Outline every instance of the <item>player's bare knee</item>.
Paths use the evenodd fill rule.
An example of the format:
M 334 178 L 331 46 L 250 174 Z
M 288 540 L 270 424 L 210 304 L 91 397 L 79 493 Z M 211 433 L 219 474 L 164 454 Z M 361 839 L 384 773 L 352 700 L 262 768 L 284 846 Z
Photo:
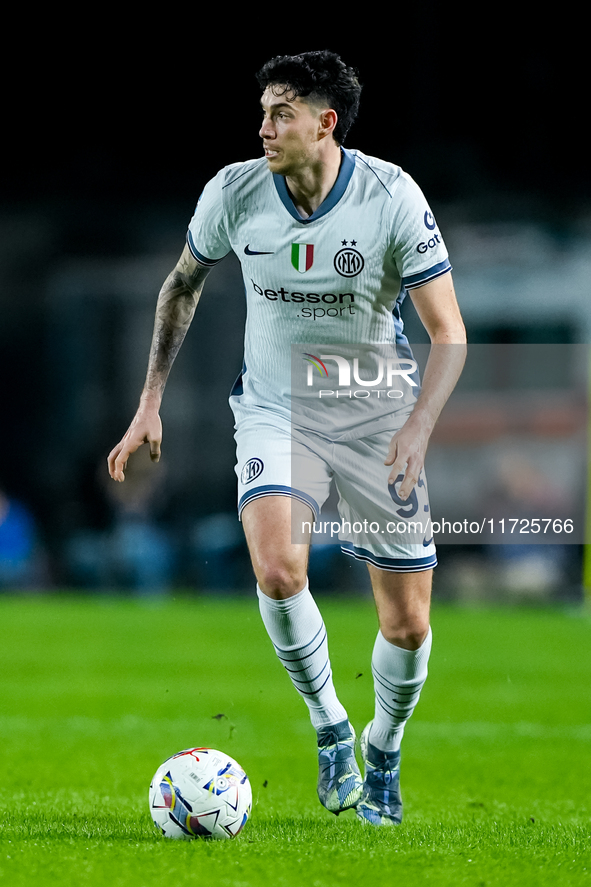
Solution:
M 303 589 L 306 583 L 306 576 L 300 574 L 300 571 L 281 564 L 276 565 L 274 564 L 263 569 L 258 577 L 258 583 L 262 592 L 269 597 L 276 600 L 280 600 L 288 598 L 296 594 Z
M 389 625 L 381 625 L 380 629 L 385 639 L 394 645 L 407 650 L 413 651 L 419 649 L 422 645 L 426 638 L 429 630 L 429 622 L 421 620 L 413 620 L 412 622 L 406 623 L 397 623 Z

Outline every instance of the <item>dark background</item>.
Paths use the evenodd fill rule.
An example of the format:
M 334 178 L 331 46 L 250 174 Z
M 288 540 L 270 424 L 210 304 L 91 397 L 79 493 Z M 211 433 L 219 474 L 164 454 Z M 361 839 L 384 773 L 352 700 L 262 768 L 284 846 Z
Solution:
M 56 270 L 75 260 L 100 263 L 127 256 L 181 253 L 187 224 L 203 185 L 222 165 L 260 155 L 257 70 L 270 56 L 330 47 L 358 69 L 364 87 L 360 114 L 346 144 L 400 164 L 417 179 L 432 204 L 469 221 L 534 219 L 563 238 L 589 210 L 591 198 L 586 117 L 588 74 L 580 23 L 567 6 L 550 14 L 531 4 L 485 7 L 424 2 L 410 10 L 335 8 L 330 17 L 307 7 L 278 11 L 260 6 L 243 12 L 199 13 L 193 9 L 140 12 L 103 9 L 85 15 L 48 13 L 32 22 L 17 13 L 5 39 L 12 46 L 4 74 L 4 134 L 0 221 L 0 372 L 3 385 L 0 486 L 32 507 L 48 547 L 56 582 L 69 580 L 60 560 L 62 539 L 74 525 L 99 526 L 109 518 L 91 463 L 102 460 L 124 431 L 130 416 L 121 406 L 122 393 L 113 388 L 111 409 L 96 439 L 82 444 L 68 433 L 65 403 L 75 396 L 75 379 L 84 376 L 85 353 L 72 353 L 50 310 Z M 115 311 L 96 322 L 116 329 L 119 320 Z M 223 508 L 231 506 L 233 490 L 222 497 Z M 154 300 L 161 282 L 158 278 L 149 297 Z M 91 322 L 82 312 L 75 323 Z M 213 506 L 205 496 L 203 513 Z M 62 466 L 52 477 L 53 461 Z
M 203 23 L 196 12 L 145 21 L 76 23 L 52 22 L 50 32 L 24 40 L 4 86 L 6 131 L 3 197 L 9 201 L 58 201 L 65 210 L 85 212 L 108 201 L 186 201 L 191 208 L 194 190 L 226 163 L 259 154 L 257 89 L 253 73 L 272 55 L 329 47 L 358 69 L 365 88 L 359 120 L 348 141 L 368 152 L 404 163 L 434 197 L 446 200 L 511 192 L 554 201 L 558 208 L 589 195 L 587 132 L 585 117 L 588 68 L 581 26 L 567 5 L 559 11 L 541 13 L 529 3 L 472 11 L 462 5 L 424 2 L 411 11 L 393 9 L 368 23 L 358 11 L 325 25 L 316 17 L 309 27 L 288 16 L 279 24 L 269 13 L 243 16 L 226 15 L 224 25 L 211 14 Z M 112 246 L 121 245 L 120 233 L 110 225 Z

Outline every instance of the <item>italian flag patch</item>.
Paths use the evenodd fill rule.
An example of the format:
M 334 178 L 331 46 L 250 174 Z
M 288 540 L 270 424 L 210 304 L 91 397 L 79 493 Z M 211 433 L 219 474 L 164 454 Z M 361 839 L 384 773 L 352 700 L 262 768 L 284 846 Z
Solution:
M 304 273 L 312 267 L 314 254 L 314 246 L 310 244 L 298 243 L 293 243 L 291 250 L 291 262 L 294 268 L 300 273 Z

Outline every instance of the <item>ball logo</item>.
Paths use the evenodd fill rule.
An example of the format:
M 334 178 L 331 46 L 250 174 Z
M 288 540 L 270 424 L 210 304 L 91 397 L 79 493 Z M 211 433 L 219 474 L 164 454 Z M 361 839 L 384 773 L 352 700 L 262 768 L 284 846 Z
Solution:
M 342 276 L 350 278 L 358 275 L 362 270 L 364 266 L 364 257 L 356 250 L 348 247 L 340 250 L 336 255 L 334 259 L 334 266 L 336 271 Z
M 244 465 L 241 472 L 241 483 L 245 485 L 251 482 L 260 476 L 264 468 L 264 464 L 260 458 L 251 458 Z

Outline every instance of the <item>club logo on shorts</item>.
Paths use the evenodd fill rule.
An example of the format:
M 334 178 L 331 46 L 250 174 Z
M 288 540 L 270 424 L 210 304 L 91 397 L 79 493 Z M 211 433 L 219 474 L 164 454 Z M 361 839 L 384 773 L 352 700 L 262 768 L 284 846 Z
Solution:
M 244 465 L 241 472 L 241 483 L 245 485 L 251 482 L 260 476 L 264 468 L 263 461 L 259 458 L 251 458 Z
M 334 266 L 336 271 L 342 276 L 350 278 L 356 276 L 363 270 L 364 264 L 364 258 L 357 250 L 347 246 L 347 241 L 343 241 L 344 248 L 338 251 L 334 259 Z M 351 245 L 356 245 L 356 241 L 351 241 Z

